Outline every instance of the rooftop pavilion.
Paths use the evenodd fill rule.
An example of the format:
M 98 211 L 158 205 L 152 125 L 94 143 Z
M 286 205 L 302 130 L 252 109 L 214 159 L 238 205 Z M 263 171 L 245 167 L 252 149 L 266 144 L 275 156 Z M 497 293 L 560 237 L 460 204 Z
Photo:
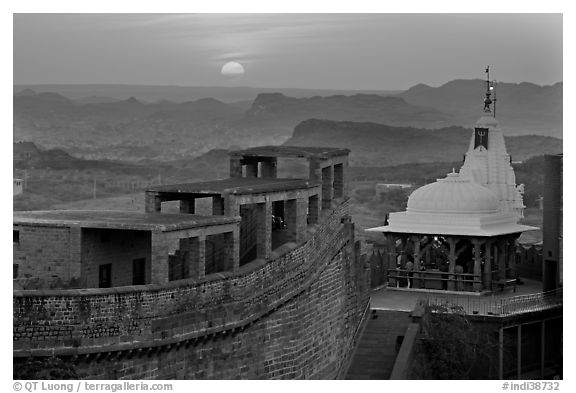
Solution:
M 146 191 L 145 210 L 150 213 L 162 211 L 162 203 L 169 201 L 180 201 L 180 213 L 194 214 L 196 210 L 196 199 L 212 198 L 212 215 L 241 216 L 240 236 L 240 264 L 246 263 L 256 258 L 261 259 L 269 258 L 273 250 L 285 242 L 299 242 L 304 240 L 307 226 L 317 224 L 322 210 L 330 209 L 334 201 L 346 197 L 345 179 L 349 150 L 337 148 L 262 146 L 230 153 L 230 178 L 212 181 L 151 187 Z M 308 166 L 308 178 L 278 178 L 278 158 L 306 159 Z
M 184 278 L 202 279 L 207 275 L 224 271 L 236 271 L 239 267 L 238 251 L 239 239 L 239 217 L 106 211 L 32 211 L 28 212 L 13 212 L 14 252 L 14 277 L 25 287 L 30 284 L 30 279 L 39 278 L 44 281 L 43 286 L 58 287 L 82 287 L 86 288 L 152 284 L 160 284 Z
M 238 222 L 238 218 L 223 216 L 205 216 L 185 214 L 160 214 L 125 211 L 85 211 L 63 210 L 54 210 L 50 211 L 14 211 L 13 216 L 14 224 L 23 225 L 29 224 L 33 225 L 42 224 L 46 226 L 68 227 L 75 226 L 82 228 L 91 228 L 154 231 L 171 231 L 217 225 L 232 224 Z

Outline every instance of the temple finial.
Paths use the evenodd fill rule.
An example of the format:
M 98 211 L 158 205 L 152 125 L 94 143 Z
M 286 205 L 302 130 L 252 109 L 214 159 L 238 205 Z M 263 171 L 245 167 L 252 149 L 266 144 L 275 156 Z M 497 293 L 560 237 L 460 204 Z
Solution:
M 485 92 L 486 97 L 484 100 L 484 112 L 487 113 L 491 113 L 491 108 L 490 106 L 493 102 L 490 97 L 492 88 L 491 90 L 489 75 L 489 66 L 487 66 L 485 71 L 487 75 L 486 80 L 486 94 Z

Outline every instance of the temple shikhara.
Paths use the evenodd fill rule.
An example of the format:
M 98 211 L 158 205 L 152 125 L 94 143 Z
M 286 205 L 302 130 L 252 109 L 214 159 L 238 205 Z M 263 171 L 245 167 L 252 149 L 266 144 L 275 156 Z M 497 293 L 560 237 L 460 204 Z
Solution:
M 523 185 L 517 185 L 510 157 L 506 150 L 503 134 L 495 117 L 496 99 L 491 98 L 495 86 L 487 77 L 483 112 L 475 126 L 463 165 L 458 173 L 454 170 L 444 178 L 415 190 L 409 197 L 406 211 L 390 213 L 388 225 L 367 229 L 372 232 L 381 232 L 385 235 L 391 255 L 388 268 L 388 285 L 413 288 L 476 292 L 492 291 L 497 286 L 515 285 L 517 277 L 514 260 L 516 241 L 522 232 L 538 228 L 517 224 L 523 216 Z

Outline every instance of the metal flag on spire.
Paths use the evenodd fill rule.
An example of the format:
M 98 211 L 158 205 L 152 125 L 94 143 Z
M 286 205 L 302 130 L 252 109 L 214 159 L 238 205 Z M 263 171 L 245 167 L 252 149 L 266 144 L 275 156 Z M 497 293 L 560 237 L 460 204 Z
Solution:
M 497 82 L 498 81 L 494 80 L 491 82 L 490 91 L 491 89 L 494 93 L 494 96 L 492 100 L 493 102 L 493 116 L 495 119 L 496 115 L 496 100 L 497 102 L 496 93 L 496 86 Z
M 489 66 L 487 66 L 485 71 L 487 75 L 486 82 L 486 94 L 485 92 L 486 97 L 484 100 L 484 112 L 486 113 L 490 113 L 491 111 L 490 105 L 494 102 L 490 99 L 491 93 L 490 85 L 489 72 Z

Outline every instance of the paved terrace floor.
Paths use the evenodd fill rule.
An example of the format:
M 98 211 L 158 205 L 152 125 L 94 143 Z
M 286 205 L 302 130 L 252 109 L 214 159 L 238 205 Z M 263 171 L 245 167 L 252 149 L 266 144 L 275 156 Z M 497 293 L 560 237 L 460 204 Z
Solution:
M 453 292 L 447 293 L 415 291 L 393 288 L 384 288 L 374 291 L 371 296 L 371 309 L 381 310 L 404 311 L 412 311 L 419 299 L 425 299 L 429 297 L 447 297 L 457 299 L 463 299 L 465 302 L 469 297 L 470 301 L 479 302 L 483 301 L 490 302 L 495 300 L 506 299 L 522 295 L 536 294 L 542 292 L 542 282 L 533 280 L 522 279 L 523 285 L 517 285 L 515 293 L 510 286 L 503 291 L 497 290 L 490 295 L 476 295 L 472 294 L 468 295 L 464 292 Z

